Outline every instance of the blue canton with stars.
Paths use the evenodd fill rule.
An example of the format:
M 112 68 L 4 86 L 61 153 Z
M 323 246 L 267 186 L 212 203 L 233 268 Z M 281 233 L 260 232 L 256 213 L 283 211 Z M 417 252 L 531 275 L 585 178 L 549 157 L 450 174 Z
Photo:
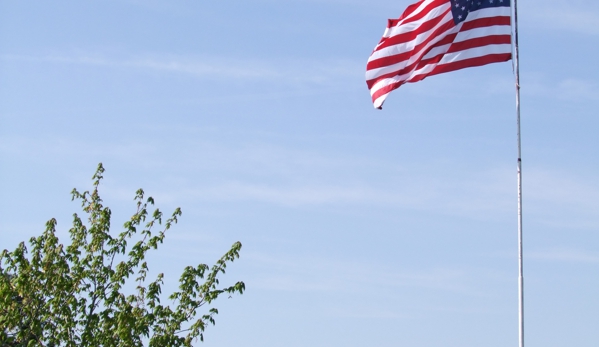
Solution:
M 510 7 L 510 0 L 450 0 L 452 5 L 452 11 L 454 22 L 456 25 L 464 21 L 467 17 L 470 12 L 475 11 L 480 9 L 496 7 Z

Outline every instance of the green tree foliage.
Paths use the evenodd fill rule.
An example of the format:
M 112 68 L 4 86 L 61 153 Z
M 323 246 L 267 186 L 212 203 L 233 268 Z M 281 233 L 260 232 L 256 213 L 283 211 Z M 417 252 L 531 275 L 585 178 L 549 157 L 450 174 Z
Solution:
M 203 340 L 204 327 L 214 323 L 214 316 L 219 312 L 210 304 L 222 294 L 244 293 L 245 286 L 242 281 L 226 288 L 219 285 L 219 275 L 224 274 L 227 264 L 239 257 L 241 243 L 235 243 L 230 250 L 211 267 L 205 264 L 185 268 L 180 278 L 179 289 L 168 297 L 171 306 L 161 303 L 162 273 L 153 281 L 147 280 L 149 269 L 145 260 L 147 252 L 163 243 L 166 231 L 182 216 L 178 207 L 168 219 L 157 208 L 150 214 L 154 201 L 151 197 L 145 198 L 143 190 L 138 190 L 135 197 L 137 209 L 120 234 L 111 236 L 111 210 L 103 205 L 98 190 L 104 170 L 101 163 L 93 177 L 93 191 L 81 193 L 75 189 L 71 192 L 73 200 L 79 200 L 87 217 L 87 224 L 75 213 L 68 246 L 61 244 L 56 234 L 56 219 L 48 220 L 44 234 L 29 241 L 30 248 L 23 242 L 12 252 L 5 250 L 0 254 L 0 346 L 161 346 L 191 346 L 197 340 Z

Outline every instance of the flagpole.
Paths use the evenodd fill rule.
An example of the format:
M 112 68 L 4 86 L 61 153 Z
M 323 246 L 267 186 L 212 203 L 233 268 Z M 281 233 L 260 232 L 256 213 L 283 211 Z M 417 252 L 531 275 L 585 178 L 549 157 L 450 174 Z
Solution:
M 523 253 L 522 210 L 522 166 L 521 143 L 521 128 L 520 105 L 520 89 L 519 66 L 519 49 L 518 26 L 518 21 L 517 0 L 513 0 L 514 46 L 514 68 L 516 92 L 517 129 L 517 149 L 518 153 L 517 168 L 518 200 L 518 257 L 519 275 L 518 279 L 519 323 L 519 347 L 524 347 L 524 287 L 523 264 Z

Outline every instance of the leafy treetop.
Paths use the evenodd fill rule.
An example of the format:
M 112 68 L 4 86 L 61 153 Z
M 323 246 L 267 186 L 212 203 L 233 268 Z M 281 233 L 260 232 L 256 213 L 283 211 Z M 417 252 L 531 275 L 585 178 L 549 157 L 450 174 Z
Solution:
M 206 325 L 215 323 L 214 317 L 219 311 L 210 305 L 223 293 L 231 294 L 244 292 L 245 284 L 240 282 L 228 287 L 220 286 L 218 277 L 225 272 L 228 263 L 238 258 L 242 245 L 238 241 L 211 267 L 205 264 L 186 267 L 180 277 L 179 290 L 168 296 L 172 305 L 164 305 L 161 301 L 163 274 L 159 274 L 155 280 L 147 283 L 149 268 L 145 259 L 148 252 L 163 243 L 166 231 L 177 222 L 182 213 L 178 207 L 168 219 L 156 208 L 151 214 L 148 209 L 155 204 L 151 197 L 145 198 L 143 189 L 139 189 L 135 196 L 137 210 L 124 225 L 124 231 L 117 235 L 110 234 L 111 210 L 103 205 L 98 190 L 104 171 L 101 162 L 93 177 L 93 190 L 81 193 L 74 188 L 71 199 L 80 201 L 83 211 L 87 216 L 87 223 L 74 213 L 69 245 L 62 245 L 56 235 L 56 219 L 49 220 L 42 235 L 29 239 L 30 249 L 22 241 L 12 253 L 4 249 L 0 255 L 0 346 L 105 346 L 191 346 L 198 339 L 202 341 Z M 135 289 L 132 294 L 125 295 L 126 284 L 133 282 Z

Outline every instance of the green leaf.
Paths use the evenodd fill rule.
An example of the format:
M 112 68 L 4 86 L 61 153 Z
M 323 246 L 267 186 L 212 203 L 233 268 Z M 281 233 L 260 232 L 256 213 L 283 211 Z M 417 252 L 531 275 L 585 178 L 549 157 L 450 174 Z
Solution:
M 144 201 L 144 192 L 141 188 L 135 193 L 136 211 L 124 224 L 124 230 L 114 236 L 111 232 L 111 209 L 102 205 L 99 189 L 105 171 L 101 162 L 92 178 L 92 190 L 81 193 L 76 189 L 71 191 L 72 200 L 79 200 L 86 222 L 77 214 L 73 214 L 72 226 L 69 230 L 69 244 L 63 245 L 56 235 L 57 222 L 54 218 L 48 221 L 42 234 L 29 240 L 29 249 L 23 241 L 14 251 L 3 250 L 0 254 L 0 346 L 142 346 L 144 340 L 151 346 L 192 346 L 196 340 L 203 341 L 206 324 L 215 324 L 216 308 L 209 305 L 223 293 L 242 294 L 246 286 L 242 281 L 228 287 L 220 287 L 219 275 L 224 273 L 228 264 L 240 256 L 241 243 L 237 242 L 211 267 L 205 264 L 185 267 L 180 277 L 179 290 L 163 297 L 162 288 L 164 275 L 160 273 L 154 281 L 146 283 L 149 267 L 145 259 L 149 251 L 158 248 L 165 240 L 167 232 L 183 213 L 179 207 L 163 222 L 163 213 L 157 208 L 149 217 L 147 207 L 156 203 L 151 196 Z M 122 288 L 127 288 L 130 281 L 134 281 L 135 293 L 126 295 Z M 160 303 L 164 297 L 168 298 L 174 306 L 165 306 Z

